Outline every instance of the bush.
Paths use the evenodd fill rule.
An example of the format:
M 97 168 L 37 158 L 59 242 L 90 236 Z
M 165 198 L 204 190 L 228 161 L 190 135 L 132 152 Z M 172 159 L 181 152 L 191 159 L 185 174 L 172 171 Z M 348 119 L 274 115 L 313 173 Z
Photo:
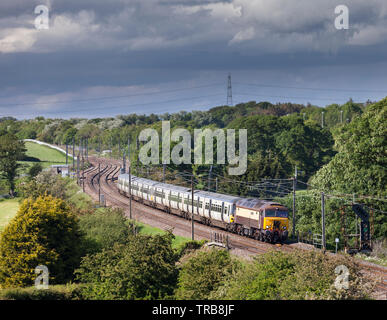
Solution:
M 238 263 L 232 259 L 228 251 L 217 249 L 208 249 L 201 251 L 196 251 L 184 261 L 179 275 L 178 288 L 176 291 L 176 299 L 208 299 L 211 292 L 223 284 L 224 281 L 228 279 L 227 275 L 237 269 Z
M 267 300 L 268 299 L 285 300 L 324 299 L 366 299 L 370 297 L 373 285 L 372 281 L 361 274 L 361 269 L 353 259 L 347 256 L 339 255 L 331 257 L 319 251 L 296 251 L 291 253 L 275 252 L 267 253 L 254 259 L 254 261 L 247 264 L 231 277 L 227 283 L 211 295 L 215 299 Z M 334 285 L 337 275 L 334 271 L 338 265 L 343 265 L 347 267 L 349 271 L 349 289 L 337 289 Z
M 115 243 L 125 244 L 128 240 L 129 235 L 133 233 L 133 224 L 127 220 L 120 209 L 113 209 L 107 208 L 95 212 L 91 214 L 87 214 L 80 216 L 79 223 L 81 231 L 84 232 L 86 241 L 87 242 L 86 253 L 92 253 L 113 247 Z
M 319 251 L 303 252 L 295 252 L 293 256 L 296 261 L 296 266 L 295 271 L 291 276 L 284 279 L 280 286 L 282 299 L 327 299 L 331 300 L 344 299 L 369 299 L 373 288 L 373 284 L 370 279 L 364 277 L 361 273 L 361 268 L 353 258 L 343 255 L 328 256 Z M 334 285 L 337 275 L 334 269 L 341 265 L 347 267 L 349 272 L 349 289 L 336 289 Z
M 33 284 L 36 277 L 34 271 L 36 266 L 41 265 L 47 266 L 49 270 L 49 280 L 52 284 L 65 282 L 72 278 L 73 271 L 79 264 L 81 252 L 81 235 L 76 217 L 71 213 L 70 209 L 64 201 L 50 196 L 43 196 L 36 199 L 27 199 L 21 205 L 18 212 L 1 233 L 0 244 L 0 284 L 3 288 L 29 286 Z
M 130 236 L 130 240 L 125 245 L 119 244 L 115 244 L 112 248 L 104 249 L 100 252 L 83 258 L 80 268 L 75 272 L 78 280 L 85 285 L 82 291 L 82 295 L 87 299 L 163 299 L 171 296 L 176 286 L 178 271 L 175 265 L 176 264 L 177 256 L 172 247 L 173 234 L 169 232 L 167 234 L 150 236 L 146 235 L 142 235 Z
M 280 282 L 294 272 L 295 264 L 291 256 L 280 252 L 270 252 L 253 258 L 253 262 L 249 262 L 241 266 L 235 274 L 229 275 L 226 283 L 211 294 L 211 298 L 218 299 L 254 300 L 266 300 L 281 299 Z
M 39 290 L 34 287 L 22 288 L 18 288 L 4 289 L 0 291 L 0 300 L 78 300 L 82 299 L 81 292 L 81 286 L 74 284 L 69 284 L 65 285 L 57 285 L 51 286 L 46 290 Z
M 43 171 L 38 174 L 35 178 L 29 181 L 25 181 L 20 183 L 18 187 L 18 192 L 21 197 L 26 198 L 31 198 L 35 199 L 46 194 L 51 195 L 56 198 L 66 199 L 66 180 L 62 178 L 58 175 L 52 172 L 48 171 Z

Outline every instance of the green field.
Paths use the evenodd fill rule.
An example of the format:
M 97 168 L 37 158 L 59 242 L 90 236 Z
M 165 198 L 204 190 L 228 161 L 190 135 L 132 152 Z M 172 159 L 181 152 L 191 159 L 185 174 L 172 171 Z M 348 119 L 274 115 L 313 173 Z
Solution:
M 16 214 L 19 207 L 18 197 L 13 199 L 3 200 L 0 201 L 0 232 L 3 230 L 6 225 Z
M 158 228 L 147 225 L 137 221 L 136 224 L 139 225 L 139 233 L 142 234 L 154 235 L 159 234 L 163 234 L 167 231 L 162 230 Z M 179 247 L 182 244 L 191 240 L 191 239 L 176 235 L 175 234 L 175 238 L 172 243 L 172 246 L 175 248 Z
M 60 164 L 65 164 L 66 160 L 65 154 L 59 151 L 46 146 L 31 142 L 27 141 L 29 142 L 25 142 L 25 146 L 27 150 L 25 155 L 28 157 L 35 158 L 40 160 L 39 162 L 42 166 L 44 168 L 50 167 L 51 165 Z M 20 161 L 23 167 L 23 171 L 25 171 L 36 162 L 32 161 Z M 69 163 L 73 159 L 69 157 Z

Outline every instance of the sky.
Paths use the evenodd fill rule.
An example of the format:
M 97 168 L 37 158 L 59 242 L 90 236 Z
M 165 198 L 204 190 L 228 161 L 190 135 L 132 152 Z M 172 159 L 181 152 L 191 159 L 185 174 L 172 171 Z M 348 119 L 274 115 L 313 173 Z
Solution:
M 324 106 L 334 103 L 343 104 L 351 98 L 356 102 L 377 101 L 387 96 L 387 0 L 381 0 L 170 0 L 0 0 L 0 116 L 11 116 L 21 119 L 43 116 L 53 118 L 84 118 L 113 117 L 120 114 L 158 114 L 197 110 L 207 110 L 213 107 L 227 104 L 228 74 L 232 75 L 232 104 L 251 101 L 289 102 Z M 39 4 L 48 7 L 48 29 L 36 29 L 36 22 L 42 15 L 34 10 Z M 335 13 L 335 7 L 345 5 L 348 9 L 348 29 L 336 28 L 335 21 L 343 24 L 342 11 Z

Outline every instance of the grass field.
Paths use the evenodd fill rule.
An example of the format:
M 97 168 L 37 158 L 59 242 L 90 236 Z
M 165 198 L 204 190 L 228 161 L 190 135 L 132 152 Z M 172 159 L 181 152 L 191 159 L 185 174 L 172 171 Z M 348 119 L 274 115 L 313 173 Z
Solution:
M 65 164 L 66 160 L 65 154 L 59 151 L 46 146 L 31 142 L 25 142 L 26 150 L 27 148 L 26 154 L 28 157 L 32 157 L 40 160 L 39 162 L 43 168 L 47 168 L 52 165 L 59 164 Z M 30 166 L 37 162 L 29 161 L 19 161 L 22 165 L 22 172 L 26 172 Z M 70 156 L 68 161 L 70 162 Z
M 25 142 L 26 150 L 27 148 L 26 154 L 27 156 L 37 158 L 42 162 L 59 163 L 65 163 L 66 159 L 66 158 L 65 154 L 59 151 L 46 146 L 31 142 Z
M 14 199 L 1 200 L 0 203 L 0 232 L 3 230 L 6 225 L 16 214 L 18 210 L 19 206 L 18 198 L 14 198 Z

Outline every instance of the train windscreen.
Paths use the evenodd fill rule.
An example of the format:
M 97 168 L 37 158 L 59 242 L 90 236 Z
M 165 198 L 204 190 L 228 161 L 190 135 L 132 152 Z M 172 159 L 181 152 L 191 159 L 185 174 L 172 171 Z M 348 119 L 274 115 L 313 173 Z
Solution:
M 288 211 L 282 210 L 265 210 L 265 217 L 273 217 L 288 218 Z

